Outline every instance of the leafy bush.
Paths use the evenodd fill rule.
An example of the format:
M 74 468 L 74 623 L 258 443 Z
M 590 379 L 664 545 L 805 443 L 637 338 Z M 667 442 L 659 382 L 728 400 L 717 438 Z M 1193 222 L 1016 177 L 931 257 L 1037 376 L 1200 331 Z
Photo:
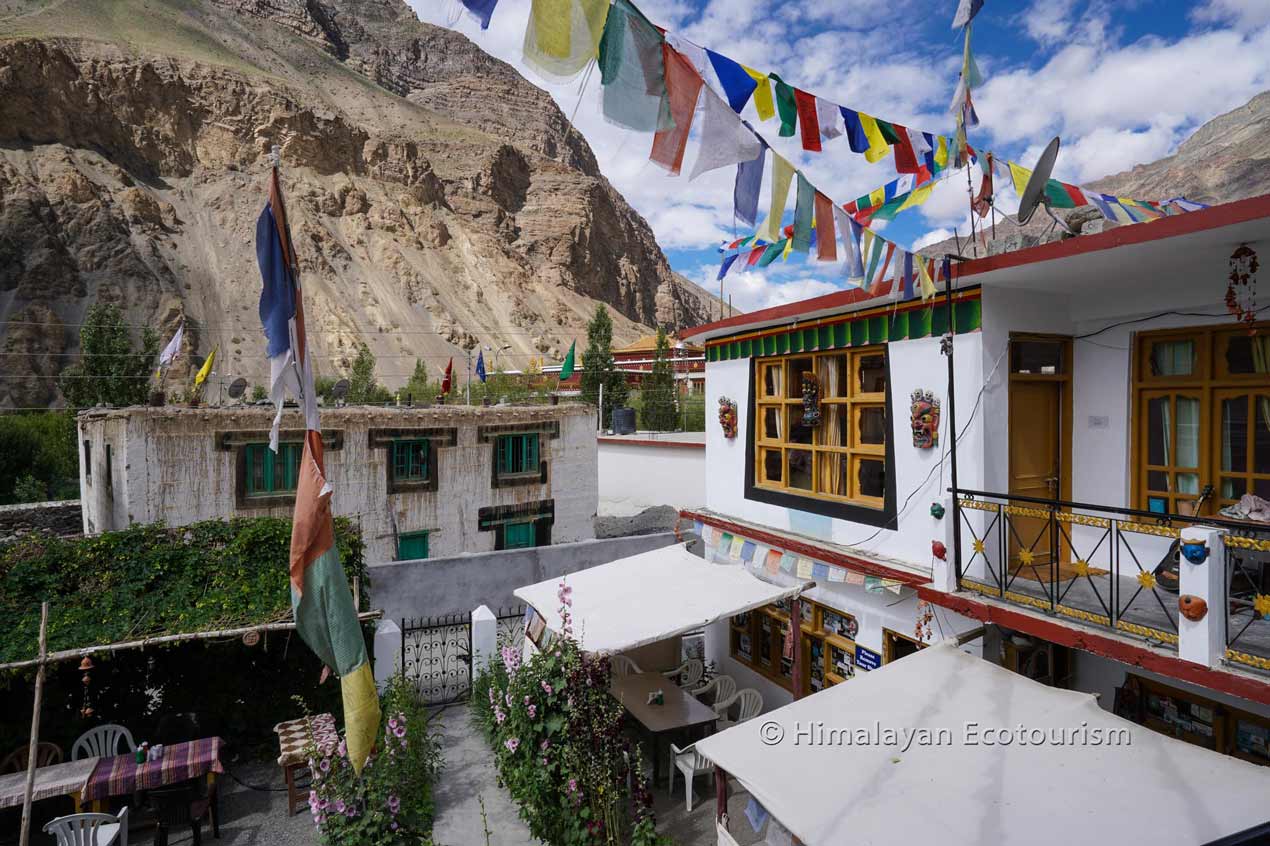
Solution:
M 79 472 L 75 416 L 64 410 L 34 413 L 0 414 L 0 504 L 40 501 L 48 499 L 74 499 L 79 497 Z
M 523 665 L 516 647 L 504 646 L 501 662 L 495 661 L 477 677 L 473 687 L 474 717 L 493 749 L 501 779 L 519 806 L 533 836 L 552 846 L 651 846 L 669 842 L 655 835 L 651 798 L 637 748 L 622 730 L 623 707 L 609 694 L 611 672 L 608 657 L 585 654 L 568 632 L 569 588 L 562 585 L 560 595 L 566 631 Z
M 307 750 L 313 779 L 309 799 L 310 810 L 323 846 L 357 846 L 429 843 L 434 815 L 433 786 L 441 765 L 440 739 L 431 732 L 428 714 L 409 683 L 399 674 L 393 676 L 381 696 L 381 710 L 384 716 L 383 737 L 359 777 L 348 760 L 346 744 L 341 740 L 336 747 L 320 748 L 312 742 Z

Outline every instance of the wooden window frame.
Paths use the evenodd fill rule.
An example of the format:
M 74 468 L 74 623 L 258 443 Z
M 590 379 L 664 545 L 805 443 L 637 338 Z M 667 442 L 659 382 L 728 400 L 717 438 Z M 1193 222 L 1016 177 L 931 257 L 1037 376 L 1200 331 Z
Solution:
M 855 675 L 855 639 L 824 629 L 824 615 L 828 613 L 855 621 L 857 633 L 859 623 L 856 615 L 803 598 L 799 601 L 804 609 L 798 648 L 802 649 L 804 671 L 803 694 L 808 695 L 850 679 Z M 792 693 L 792 658 L 789 674 L 783 671 L 783 628 L 789 625 L 787 600 L 755 609 L 729 619 L 729 654 L 731 658 L 774 684 Z M 831 647 L 836 647 L 849 656 L 852 669 L 848 677 L 835 672 L 836 665 L 831 659 Z M 768 647 L 775 659 L 765 666 L 759 658 L 759 644 L 764 620 L 768 623 Z M 820 687 L 812 686 L 816 675 L 811 652 L 817 643 L 820 648 Z M 752 656 L 747 658 L 739 650 L 740 637 L 749 636 Z M 743 617 L 744 623 L 737 622 Z
M 403 541 L 411 541 L 422 538 L 424 543 L 424 554 L 419 560 L 430 558 L 430 540 L 431 530 L 424 530 L 422 531 L 407 532 L 399 534 L 397 538 L 396 560 L 417 560 L 413 558 L 404 558 L 401 553 L 401 548 Z
M 751 429 L 750 451 L 753 463 L 753 487 L 758 490 L 861 507 L 883 512 L 887 507 L 886 485 L 881 496 L 869 496 L 860 492 L 858 466 L 864 460 L 879 460 L 886 470 L 889 483 L 893 472 L 891 457 L 892 426 L 889 399 L 889 364 L 886 344 L 865 347 L 790 354 L 756 359 L 753 383 L 754 425 Z M 795 365 L 809 361 L 820 385 L 821 424 L 813 429 L 811 443 L 801 443 L 790 440 L 794 421 L 801 419 L 802 398 L 796 383 L 802 380 Z M 846 494 L 828 493 L 821 481 L 824 455 L 846 457 Z M 887 371 L 886 386 L 882 392 L 864 392 L 859 387 L 862 361 L 880 356 Z M 790 452 L 807 452 L 811 454 L 811 490 L 790 485 Z M 861 443 L 860 421 L 865 410 L 880 409 L 883 419 L 884 441 L 880 444 Z M 827 385 L 820 361 L 840 357 L 845 363 L 846 390 L 840 397 Z M 846 443 L 828 444 L 822 442 L 824 430 L 828 425 L 829 409 L 837 408 L 846 421 Z M 766 477 L 766 460 L 767 453 L 780 451 L 782 476 L 779 480 Z M 766 393 L 767 374 L 772 371 L 780 372 L 780 396 Z M 766 427 L 767 413 L 770 409 L 778 413 L 779 437 L 771 437 Z
M 1222 478 L 1233 478 L 1249 482 L 1270 477 L 1254 471 L 1252 445 L 1253 429 L 1249 427 L 1248 466 L 1244 472 L 1221 470 L 1221 400 L 1242 395 L 1254 396 L 1267 380 L 1264 374 L 1231 374 L 1225 354 L 1227 338 L 1248 334 L 1248 329 L 1225 323 L 1135 333 L 1132 354 L 1132 432 L 1130 458 L 1131 496 L 1134 507 L 1149 511 L 1150 499 L 1162 497 L 1166 503 L 1166 513 L 1185 517 L 1196 516 L 1185 512 L 1199 496 L 1177 491 L 1159 491 L 1148 486 L 1149 473 L 1167 472 L 1169 486 L 1176 489 L 1175 474 L 1195 472 L 1200 492 L 1211 483 L 1215 494 L 1205 504 L 1200 515 L 1213 515 L 1221 508 L 1238 500 L 1222 497 Z M 1199 400 L 1199 420 L 1198 467 L 1180 467 L 1174 463 L 1175 455 L 1165 456 L 1166 464 L 1148 465 L 1149 416 L 1146 404 L 1153 399 L 1170 396 L 1171 421 L 1176 432 L 1176 397 L 1192 396 Z M 1151 357 L 1154 344 L 1170 340 L 1193 340 L 1195 344 L 1195 365 L 1191 374 L 1172 376 L 1151 373 Z M 1270 331 L 1270 322 L 1256 323 L 1258 332 Z M 1171 446 L 1176 450 L 1176 434 L 1171 437 Z M 1254 403 L 1249 413 L 1256 414 Z
M 432 471 L 431 446 L 428 438 L 402 438 L 393 440 L 389 449 L 391 482 L 400 485 L 424 485 L 430 480 Z M 415 447 L 422 447 L 422 457 L 417 463 L 411 453 Z M 414 472 L 416 463 L 421 465 L 421 472 Z M 405 452 L 405 462 L 401 461 L 400 450 Z M 401 472 L 403 462 L 405 466 L 405 474 Z
M 248 504 L 257 503 L 268 504 L 271 500 L 284 499 L 290 500 L 294 498 L 298 485 L 299 465 L 303 457 L 303 442 L 285 441 L 279 443 L 279 450 L 277 454 L 270 450 L 268 443 L 254 443 L 244 444 L 241 449 L 243 457 L 242 466 L 243 470 L 242 483 L 243 501 Z M 266 490 L 253 491 L 253 466 L 255 453 L 261 453 L 264 460 L 264 476 L 272 482 L 274 465 L 278 460 L 289 461 L 291 456 L 295 456 L 294 484 L 289 487 L 276 488 L 270 487 Z M 283 476 L 285 486 L 288 473 L 284 466 Z
M 916 638 L 885 627 L 882 630 L 882 663 L 885 665 L 902 658 L 895 655 L 895 645 L 897 641 L 906 641 L 916 646 L 918 652 L 928 646 Z
M 83 439 L 83 457 L 85 472 L 85 483 L 91 487 L 92 482 L 92 451 L 91 449 L 92 443 L 90 439 Z

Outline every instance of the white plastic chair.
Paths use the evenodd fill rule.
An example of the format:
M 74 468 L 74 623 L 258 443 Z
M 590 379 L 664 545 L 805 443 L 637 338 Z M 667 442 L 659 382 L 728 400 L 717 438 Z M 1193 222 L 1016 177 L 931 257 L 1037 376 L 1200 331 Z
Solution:
M 673 796 L 676 769 L 684 774 L 685 782 L 686 811 L 691 812 L 692 808 L 692 784 L 695 777 L 713 772 L 713 765 L 695 750 L 695 744 L 691 744 L 682 749 L 671 742 L 670 747 L 671 756 L 668 793 Z
M 111 757 L 121 754 L 120 745 L 124 746 L 127 752 L 135 752 L 136 745 L 130 732 L 126 727 L 116 724 L 105 724 L 94 728 L 81 735 L 76 741 L 72 750 L 72 760 L 78 760 L 85 757 Z
M 727 700 L 736 692 L 736 682 L 732 677 L 725 675 L 719 675 L 702 685 L 688 691 L 693 696 L 699 699 L 706 694 L 712 694 L 711 702 L 717 703 Z
M 64 816 L 54 819 L 44 826 L 44 832 L 56 836 L 58 846 L 127 846 L 128 828 L 128 808 L 124 807 L 117 816 L 101 813 L 83 813 Z
M 699 684 L 704 674 L 704 665 L 699 659 L 691 658 L 675 669 L 663 672 L 663 676 L 681 687 L 687 689 Z
M 717 842 L 717 846 L 739 846 L 738 842 L 731 836 L 724 822 L 716 822 Z M 752 846 L 768 846 L 767 841 L 764 840 L 755 842 Z
M 718 726 L 720 730 L 745 722 L 761 714 L 763 704 L 762 695 L 755 689 L 743 689 L 735 693 L 730 697 L 717 703 L 713 706 L 718 718 Z M 727 715 L 734 704 L 738 706 L 738 716 L 736 720 L 729 719 Z
M 621 655 L 613 655 L 610 659 L 611 667 L 613 676 L 618 677 L 642 672 L 639 666 L 631 658 Z

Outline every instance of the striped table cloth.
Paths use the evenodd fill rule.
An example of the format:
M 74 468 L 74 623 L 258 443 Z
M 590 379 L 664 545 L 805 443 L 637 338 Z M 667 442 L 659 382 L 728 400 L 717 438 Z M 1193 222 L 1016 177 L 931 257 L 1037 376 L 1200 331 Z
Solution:
M 224 770 L 218 756 L 223 742 L 218 736 L 166 746 L 162 760 L 138 764 L 133 756 L 125 755 L 100 759 L 84 788 L 83 801 L 90 801 L 114 796 L 129 795 L 137 791 L 156 788 L 202 777 L 209 773 L 222 773 Z
M 33 788 L 33 801 L 79 793 L 101 759 L 86 758 L 37 768 Z M 0 808 L 22 806 L 25 789 L 26 775 L 25 768 L 22 772 L 0 776 Z

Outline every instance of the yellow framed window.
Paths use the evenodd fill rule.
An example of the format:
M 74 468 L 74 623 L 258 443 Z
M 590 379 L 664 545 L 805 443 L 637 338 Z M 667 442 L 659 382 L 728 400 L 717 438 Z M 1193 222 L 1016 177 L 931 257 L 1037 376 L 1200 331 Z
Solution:
M 887 479 L 886 447 L 890 425 L 886 399 L 887 373 L 886 348 L 878 346 L 759 359 L 756 363 L 754 458 L 754 484 L 758 488 L 883 509 Z M 809 378 L 819 387 L 819 421 L 805 419 L 803 384 Z

